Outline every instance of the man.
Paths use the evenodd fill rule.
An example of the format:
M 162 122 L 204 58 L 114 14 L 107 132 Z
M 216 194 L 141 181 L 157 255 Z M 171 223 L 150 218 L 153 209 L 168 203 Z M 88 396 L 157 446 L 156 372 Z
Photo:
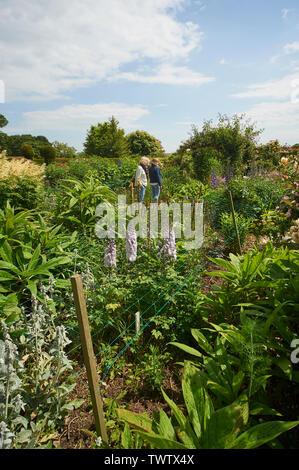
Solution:
M 157 158 L 153 158 L 151 163 L 152 163 L 150 168 L 149 171 L 149 175 L 150 183 L 152 191 L 153 202 L 157 204 L 159 196 L 160 195 L 160 191 L 162 188 L 162 179 L 160 170 L 159 166 L 160 162 Z

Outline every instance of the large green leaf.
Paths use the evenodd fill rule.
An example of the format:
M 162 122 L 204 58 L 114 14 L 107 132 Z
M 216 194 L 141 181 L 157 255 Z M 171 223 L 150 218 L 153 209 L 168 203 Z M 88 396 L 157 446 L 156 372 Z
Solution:
M 233 442 L 232 442 L 228 448 L 233 449 L 253 449 L 259 447 L 264 444 L 274 439 L 283 433 L 295 427 L 299 424 L 299 421 L 288 422 L 280 421 L 274 421 L 260 424 L 255 426 L 243 433 Z
M 189 362 L 185 362 L 183 378 L 182 383 L 182 387 L 184 398 L 188 413 L 188 416 L 192 424 L 194 430 L 199 440 L 201 438 L 203 423 L 204 423 L 205 405 L 205 399 L 204 392 L 202 384 L 202 380 L 196 369 Z
M 148 431 L 148 432 L 152 431 L 153 427 L 153 420 L 152 420 L 146 416 L 142 415 L 139 415 L 128 410 L 122 409 L 118 409 L 115 411 L 117 411 L 119 418 L 123 420 L 132 426 L 144 431 Z
M 152 445 L 155 449 L 187 449 L 191 448 L 177 441 L 175 441 L 165 438 L 160 435 L 152 433 L 151 434 L 142 432 L 141 431 L 137 431 L 141 438 L 145 441 Z M 193 448 L 195 447 L 190 447 Z
M 212 415 L 207 425 L 207 428 L 201 442 L 202 448 L 209 449 L 222 449 L 229 448 L 235 440 L 240 431 L 241 427 L 248 421 L 248 403 L 247 399 L 243 399 L 232 404 L 215 411 Z

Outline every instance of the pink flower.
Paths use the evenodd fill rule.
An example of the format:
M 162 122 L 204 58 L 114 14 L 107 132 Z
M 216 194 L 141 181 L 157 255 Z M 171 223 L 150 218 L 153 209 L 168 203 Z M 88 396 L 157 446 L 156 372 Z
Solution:
M 286 214 L 287 217 L 291 217 L 291 210 L 290 208 Z

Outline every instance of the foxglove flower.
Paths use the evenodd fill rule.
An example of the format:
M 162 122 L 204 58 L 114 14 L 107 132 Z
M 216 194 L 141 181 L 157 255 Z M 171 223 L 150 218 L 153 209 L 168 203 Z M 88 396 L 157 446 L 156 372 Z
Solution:
M 134 262 L 136 260 L 137 256 L 137 237 L 136 232 L 134 229 L 130 228 L 127 230 L 126 239 L 126 254 L 127 258 L 130 262 Z
M 164 242 L 162 247 L 158 256 L 160 257 L 164 256 L 164 258 L 167 258 L 171 260 L 171 261 L 175 261 L 177 256 L 176 246 L 174 230 L 172 226 L 169 231 L 169 235 L 168 237 L 164 239 Z
M 104 262 L 105 267 L 116 267 L 116 249 L 115 240 L 113 239 L 109 239 L 108 244 L 105 251 Z

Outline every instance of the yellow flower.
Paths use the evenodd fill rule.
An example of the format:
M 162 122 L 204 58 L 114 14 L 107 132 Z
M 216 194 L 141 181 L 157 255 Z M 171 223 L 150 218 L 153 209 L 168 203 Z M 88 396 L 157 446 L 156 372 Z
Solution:
M 288 162 L 288 158 L 284 157 L 282 157 L 281 160 L 281 164 L 286 165 Z

